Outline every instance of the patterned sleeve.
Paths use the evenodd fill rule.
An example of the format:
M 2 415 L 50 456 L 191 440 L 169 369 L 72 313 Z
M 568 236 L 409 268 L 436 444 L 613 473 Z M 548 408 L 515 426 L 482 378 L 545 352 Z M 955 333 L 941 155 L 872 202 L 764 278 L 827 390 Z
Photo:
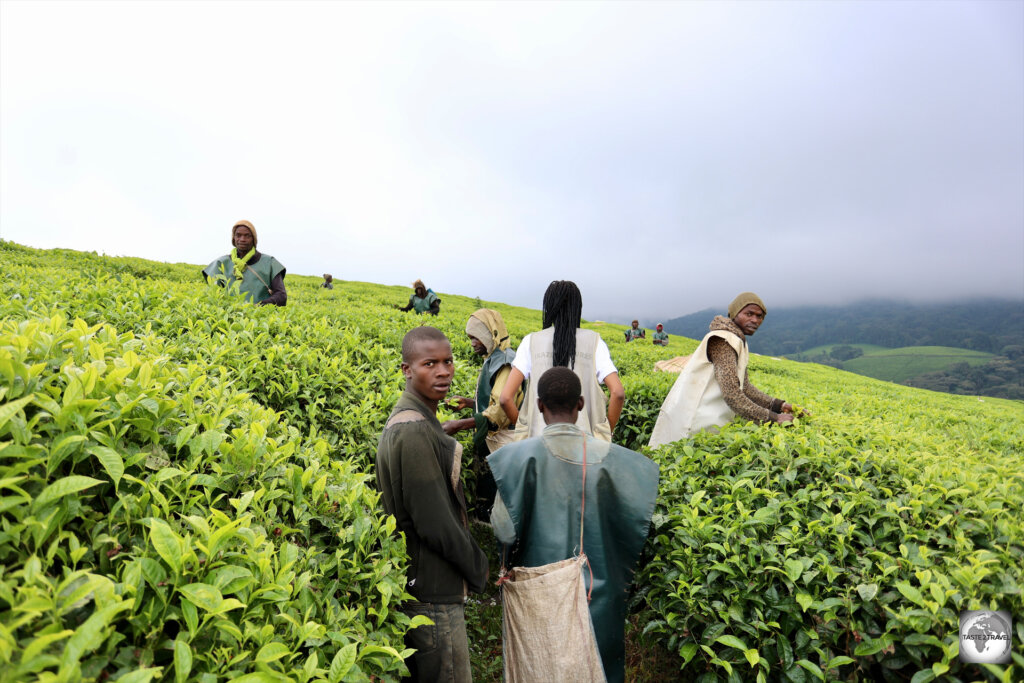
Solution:
M 713 337 L 708 340 L 707 351 L 709 359 L 714 365 L 715 377 L 721 388 L 724 399 L 732 411 L 744 419 L 761 422 L 768 422 L 774 419 L 771 411 L 766 407 L 757 404 L 745 394 L 739 383 L 737 360 L 737 354 L 727 341 L 718 337 Z M 749 388 L 749 383 L 745 378 L 745 383 Z
M 755 403 L 766 408 L 771 412 L 777 414 L 781 412 L 784 401 L 773 397 L 766 394 L 753 385 L 749 380 L 749 374 L 745 372 L 744 385 L 744 393 Z

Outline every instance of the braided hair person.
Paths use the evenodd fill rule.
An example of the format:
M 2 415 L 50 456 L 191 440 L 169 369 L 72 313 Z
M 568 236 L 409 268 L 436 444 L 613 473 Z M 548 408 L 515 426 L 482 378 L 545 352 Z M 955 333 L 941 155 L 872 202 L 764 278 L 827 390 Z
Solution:
M 625 397 L 624 390 L 606 344 L 596 331 L 580 329 L 582 298 L 576 283 L 566 280 L 555 280 L 548 287 L 543 298 L 543 330 L 526 335 L 517 350 L 510 375 L 502 392 L 499 402 L 509 419 L 516 424 L 515 436 L 517 440 L 540 435 L 546 425 L 537 407 L 536 382 L 529 381 L 521 412 L 515 405 L 515 392 L 522 382 L 542 375 L 550 367 L 568 367 L 580 378 L 585 405 L 575 424 L 596 437 L 608 442 L 621 413 Z M 610 397 L 606 399 L 601 384 L 608 388 Z

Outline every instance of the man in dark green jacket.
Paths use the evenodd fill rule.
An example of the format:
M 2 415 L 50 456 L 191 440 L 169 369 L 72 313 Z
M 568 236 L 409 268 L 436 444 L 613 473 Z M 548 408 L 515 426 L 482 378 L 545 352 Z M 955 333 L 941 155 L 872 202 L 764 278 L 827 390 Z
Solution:
M 416 600 L 402 605 L 406 615 L 427 615 L 435 624 L 416 628 L 406 635 L 406 646 L 418 650 L 408 661 L 413 680 L 471 682 L 464 604 L 468 591 L 483 592 L 488 576 L 488 559 L 469 532 L 466 504 L 461 481 L 462 445 L 445 433 L 436 417 L 437 403 L 446 397 L 454 374 L 454 363 L 450 345 L 442 331 L 425 326 L 412 329 L 403 339 L 401 368 L 406 379 L 405 390 L 391 413 L 380 438 L 376 458 L 376 478 L 384 510 L 395 517 L 398 530 L 405 534 L 410 561 L 407 590 Z

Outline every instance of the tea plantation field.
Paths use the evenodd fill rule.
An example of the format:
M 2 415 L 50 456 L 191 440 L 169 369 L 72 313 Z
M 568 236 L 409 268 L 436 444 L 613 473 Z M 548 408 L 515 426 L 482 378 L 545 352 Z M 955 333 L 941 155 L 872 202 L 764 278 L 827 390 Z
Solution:
M 404 543 L 378 507 L 371 471 L 377 436 L 402 387 L 399 347 L 404 332 L 422 322 L 436 325 L 452 338 L 457 364 L 455 392 L 470 395 L 479 365 L 463 333 L 465 320 L 482 302 L 447 292 L 438 318 L 421 318 L 392 308 L 408 300 L 408 288 L 338 281 L 333 291 L 319 289 L 320 279 L 288 275 L 289 305 L 283 309 L 249 306 L 202 282 L 198 266 L 0 244 L 0 681 L 396 681 L 404 669 L 402 635 L 417 624 L 400 614 L 407 560 Z M 814 413 L 791 428 L 739 424 L 647 453 L 661 465 L 660 497 L 636 582 L 628 640 L 628 677 L 638 681 L 1022 681 L 1024 672 L 1024 403 L 913 390 L 826 367 L 754 356 L 750 376 L 758 386 Z M 669 347 L 623 342 L 620 326 L 595 323 L 612 352 L 628 396 L 615 441 L 644 450 L 660 404 L 676 376 L 652 372 L 653 361 L 693 351 L 696 341 L 673 337 Z M 1015 615 L 1013 661 L 1007 667 L 959 662 L 958 616 L 961 609 L 1005 609 Z M 500 611 L 491 594 L 469 605 L 475 680 L 500 680 Z M 515 344 L 540 326 L 540 312 L 483 301 L 504 314 Z M 475 463 L 467 458 L 464 470 L 471 491 Z M 474 530 L 489 548 L 486 526 Z

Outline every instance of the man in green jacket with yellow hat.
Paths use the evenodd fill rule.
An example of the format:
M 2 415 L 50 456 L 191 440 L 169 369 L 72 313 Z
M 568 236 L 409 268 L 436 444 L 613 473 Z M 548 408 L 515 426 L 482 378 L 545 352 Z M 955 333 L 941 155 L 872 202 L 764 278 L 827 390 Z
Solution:
M 214 278 L 222 287 L 237 282 L 238 291 L 245 296 L 246 300 L 261 305 L 273 304 L 279 306 L 286 306 L 287 296 L 284 284 L 286 268 L 271 256 L 257 251 L 257 234 L 252 223 L 244 219 L 235 223 L 232 228 L 232 252 L 214 261 L 202 271 L 204 279 Z

